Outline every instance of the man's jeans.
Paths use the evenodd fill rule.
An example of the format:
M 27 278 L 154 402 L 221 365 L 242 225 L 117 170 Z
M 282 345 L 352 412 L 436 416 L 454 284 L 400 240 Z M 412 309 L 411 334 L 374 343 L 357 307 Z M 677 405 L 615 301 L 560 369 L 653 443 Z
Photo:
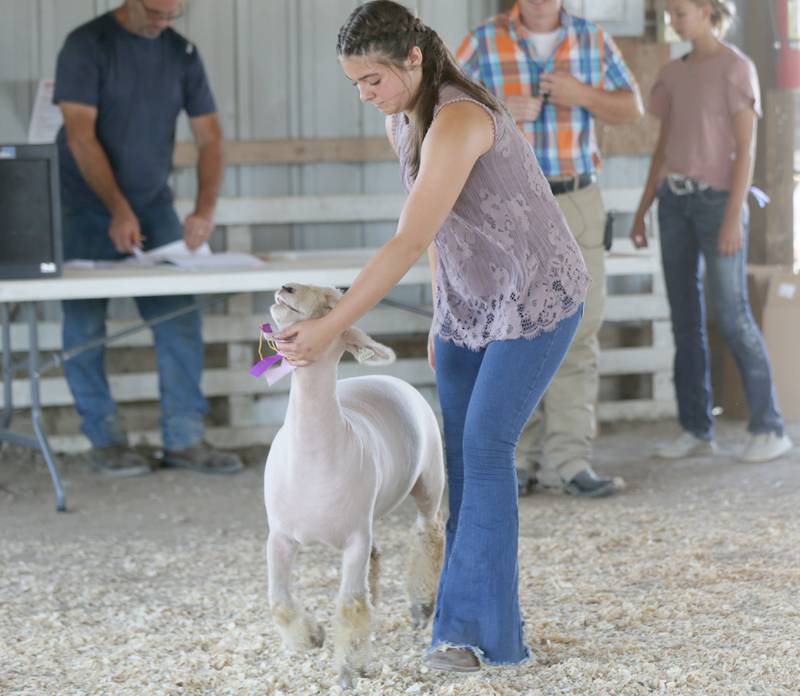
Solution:
M 778 406 L 765 344 L 750 310 L 747 287 L 746 268 L 749 214 L 746 204 L 742 209 L 743 247 L 736 255 L 723 256 L 718 253 L 719 234 L 729 198 L 728 192 L 709 189 L 679 196 L 673 193 L 665 184 L 658 194 L 661 250 L 676 349 L 674 375 L 680 423 L 683 429 L 702 439 L 711 440 L 714 435 L 709 357 L 704 299 L 703 274 L 704 269 L 714 321 L 735 359 L 743 384 L 750 415 L 748 430 L 752 433 L 783 433 L 783 421 Z
M 157 357 L 162 414 L 161 423 L 165 449 L 178 450 L 200 442 L 203 437 L 203 417 L 208 408 L 200 389 L 203 366 L 203 348 L 200 313 L 195 311 L 152 327 Z M 111 395 L 105 371 L 105 345 L 84 352 L 65 362 L 65 374 L 82 422 L 81 430 L 96 448 L 127 443 L 127 437 L 118 417 L 116 406 Z M 124 257 L 116 251 L 108 233 L 111 220 L 107 214 L 96 211 L 63 209 L 64 259 L 118 260 Z M 63 348 L 68 350 L 91 340 L 106 336 L 107 299 L 63 301 Z M 137 211 L 146 250 L 183 238 L 183 228 L 170 204 Z M 192 296 L 134 298 L 140 315 L 146 321 L 187 306 L 195 302 Z M 131 294 L 137 289 L 132 285 Z
M 518 526 L 517 485 L 514 454 L 519 435 L 562 362 L 580 322 L 582 310 L 535 338 L 493 342 L 481 351 L 473 351 L 436 339 L 435 347 L 437 384 L 443 416 L 448 483 L 449 506 L 444 563 L 439 586 L 433 630 L 432 649 L 445 645 L 468 647 L 480 652 L 485 662 L 500 664 L 520 663 L 528 658 L 518 597 Z

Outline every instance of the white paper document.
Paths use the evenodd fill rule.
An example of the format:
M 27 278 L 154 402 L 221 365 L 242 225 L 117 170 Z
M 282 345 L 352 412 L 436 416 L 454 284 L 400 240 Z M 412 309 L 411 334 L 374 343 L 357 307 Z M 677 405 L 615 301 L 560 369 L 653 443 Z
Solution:
M 130 265 L 137 265 L 152 266 L 164 263 L 170 263 L 184 267 L 202 257 L 211 255 L 211 251 L 207 243 L 192 252 L 182 239 L 147 251 L 143 251 L 138 248 L 134 248 L 133 255 L 121 262 Z
M 33 109 L 29 125 L 28 144 L 41 144 L 54 143 L 58 131 L 64 121 L 59 107 L 52 103 L 54 80 L 50 79 L 45 79 L 39 81 Z

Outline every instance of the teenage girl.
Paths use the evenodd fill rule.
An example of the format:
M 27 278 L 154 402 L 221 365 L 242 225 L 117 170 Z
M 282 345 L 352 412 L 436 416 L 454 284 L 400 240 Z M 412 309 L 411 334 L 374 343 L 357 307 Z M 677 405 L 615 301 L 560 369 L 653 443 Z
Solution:
M 579 323 L 589 280 L 582 256 L 530 148 L 507 111 L 483 87 L 466 77 L 438 35 L 400 3 L 378 0 L 356 7 L 339 32 L 337 47 L 340 65 L 362 100 L 385 114 L 387 134 L 399 157 L 402 177 L 408 193 L 395 236 L 374 255 L 330 313 L 321 318 L 299 322 L 278 335 L 282 353 L 298 366 L 310 363 L 336 338 L 383 298 L 428 249 L 434 278 L 434 307 L 429 358 L 435 369 L 444 423 L 449 495 L 445 556 L 438 592 L 429 665 L 440 670 L 475 671 L 481 663 L 515 664 L 528 659 L 518 596 L 518 533 L 517 488 L 514 455 L 520 433 L 562 361 Z
M 756 120 L 761 114 L 758 77 L 750 59 L 722 38 L 734 17 L 734 4 L 726 0 L 668 0 L 667 7 L 673 27 L 682 39 L 692 43 L 691 52 L 663 67 L 651 92 L 648 110 L 661 120 L 660 134 L 643 194 L 630 235 L 636 247 L 646 247 L 645 215 L 656 197 L 659 201 L 658 211 L 662 257 L 676 350 L 674 372 L 681 436 L 657 448 L 656 454 L 667 459 L 714 453 L 715 449 L 708 347 L 705 325 L 704 283 L 709 291 L 714 320 L 735 358 L 743 382 L 750 415 L 748 427 L 750 437 L 741 457 L 747 461 L 769 461 L 786 453 L 793 445 L 785 434 L 764 341 L 750 311 L 746 277 L 748 223 L 749 215 L 746 200 L 753 171 Z

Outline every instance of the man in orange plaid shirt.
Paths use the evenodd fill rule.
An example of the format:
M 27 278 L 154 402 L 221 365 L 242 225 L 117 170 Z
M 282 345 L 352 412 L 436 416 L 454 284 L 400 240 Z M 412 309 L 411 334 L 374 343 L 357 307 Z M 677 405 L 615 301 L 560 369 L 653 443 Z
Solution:
M 604 238 L 606 216 L 596 178 L 600 160 L 595 134 L 595 119 L 618 124 L 635 122 L 644 114 L 638 88 L 611 37 L 593 23 L 569 14 L 562 6 L 563 0 L 519 0 L 510 11 L 492 18 L 469 34 L 456 54 L 465 71 L 501 98 L 534 148 L 537 158 L 584 256 L 593 280 L 585 305 L 584 316 L 571 349 L 521 439 L 519 449 L 521 491 L 532 475 L 541 486 L 585 497 L 609 496 L 619 488 L 614 479 L 595 474 L 591 462 L 596 428 L 595 403 L 599 386 L 597 334 L 602 323 L 605 297 Z

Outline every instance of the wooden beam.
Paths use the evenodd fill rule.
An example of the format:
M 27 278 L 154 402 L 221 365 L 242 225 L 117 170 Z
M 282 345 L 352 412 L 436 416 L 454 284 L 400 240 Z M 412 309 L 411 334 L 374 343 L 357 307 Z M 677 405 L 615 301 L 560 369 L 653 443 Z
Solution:
M 216 224 L 224 225 L 297 224 L 310 223 L 385 222 L 397 222 L 405 200 L 404 194 L 354 194 L 345 195 L 270 197 L 254 198 L 236 197 L 219 199 L 215 216 Z M 195 205 L 191 199 L 178 199 L 174 206 L 181 217 L 187 215 Z
M 766 226 L 764 232 L 763 250 L 765 263 L 780 265 L 790 262 L 794 257 L 794 147 L 796 112 L 795 101 L 796 97 L 793 93 L 772 88 L 766 93 L 765 106 L 765 141 L 764 156 L 766 163 L 766 189 L 772 200 L 766 208 Z
M 205 345 L 235 342 L 251 342 L 255 350 L 258 334 L 258 326 L 269 318 L 266 314 L 232 315 L 227 314 L 205 314 L 202 321 L 203 341 Z M 427 333 L 431 322 L 430 318 L 399 309 L 380 306 L 368 312 L 358 323 L 359 327 L 371 334 L 384 336 L 402 334 Z M 40 321 L 38 325 L 39 349 L 45 351 L 62 350 L 62 325 L 60 321 Z M 14 353 L 28 350 L 28 324 L 15 322 L 10 325 L 10 344 Z M 153 342 L 151 331 L 140 331 L 126 336 L 110 344 L 109 348 L 151 346 Z M 109 335 L 140 325 L 138 320 L 108 321 L 107 328 Z M 0 338 L 0 350 L 2 347 L 2 338 Z
M 600 402 L 597 406 L 597 416 L 599 421 L 604 422 L 635 421 L 642 420 L 657 420 L 671 417 L 676 414 L 676 405 L 674 400 L 638 399 L 640 400 L 626 400 L 611 402 Z
M 766 2 L 750 0 L 746 3 L 746 14 L 742 21 L 744 29 L 744 50 L 750 57 L 756 66 L 765 108 L 769 93 L 775 88 L 776 60 L 773 45 L 774 39 Z M 755 206 L 751 206 L 749 257 L 750 263 L 765 264 L 766 260 L 767 209 L 762 210 Z M 756 160 L 754 170 L 754 184 L 772 194 L 768 184 L 769 164 L 767 156 L 768 127 L 767 118 L 761 118 L 758 123 Z
M 651 420 L 673 417 L 676 412 L 675 399 L 644 399 L 601 402 L 597 405 L 597 417 L 602 422 L 609 422 Z M 206 429 L 206 439 L 218 447 L 225 449 L 257 445 L 265 446 L 271 442 L 282 424 L 276 423 L 261 423 L 251 426 L 210 427 Z M 54 451 L 58 453 L 77 453 L 89 451 L 90 444 L 84 435 L 65 434 L 50 436 L 49 441 Z M 162 443 L 160 431 L 155 430 L 145 431 L 133 430 L 128 434 L 133 442 L 144 442 L 159 447 Z M 433 403 L 434 412 L 439 413 L 438 404 Z
M 610 349 L 600 353 L 600 374 L 604 376 L 666 373 L 671 368 L 672 350 L 667 348 L 646 347 Z M 254 395 L 271 396 L 288 393 L 291 380 L 284 380 L 267 389 L 266 383 L 262 380 L 251 377 L 246 370 L 235 368 L 209 368 L 203 372 L 202 391 L 207 397 L 226 397 L 242 395 Z M 109 384 L 119 403 L 147 401 L 156 401 L 159 395 L 158 376 L 155 372 L 139 372 L 113 375 L 109 375 Z M 435 385 L 435 379 L 425 358 L 401 358 L 391 365 L 382 368 L 382 372 L 404 380 L 417 387 Z M 66 381 L 63 377 L 47 377 L 40 380 L 42 403 L 46 406 L 68 406 L 74 403 Z M 30 384 L 26 378 L 12 381 L 12 400 L 15 408 L 24 409 L 31 407 Z M 338 373 L 340 379 L 370 374 L 370 369 L 351 360 L 339 365 Z
M 346 195 L 337 194 L 321 196 L 249 197 L 219 198 L 216 214 L 216 225 L 235 225 L 283 224 L 397 221 L 406 198 L 405 194 L 354 194 Z M 635 212 L 641 193 L 641 188 L 607 189 L 603 191 L 603 198 L 606 208 L 620 213 Z M 614 251 L 642 257 L 646 252 L 636 251 L 628 239 L 617 239 L 614 243 Z M 193 199 L 178 199 L 175 204 L 178 214 L 182 217 L 190 213 L 195 204 Z
M 354 163 L 392 161 L 397 157 L 385 136 L 368 138 L 282 140 L 227 141 L 225 145 L 225 158 L 228 165 L 300 164 L 322 162 Z M 178 142 L 175 148 L 173 162 L 175 167 L 193 167 L 197 159 L 197 150 L 194 142 Z

